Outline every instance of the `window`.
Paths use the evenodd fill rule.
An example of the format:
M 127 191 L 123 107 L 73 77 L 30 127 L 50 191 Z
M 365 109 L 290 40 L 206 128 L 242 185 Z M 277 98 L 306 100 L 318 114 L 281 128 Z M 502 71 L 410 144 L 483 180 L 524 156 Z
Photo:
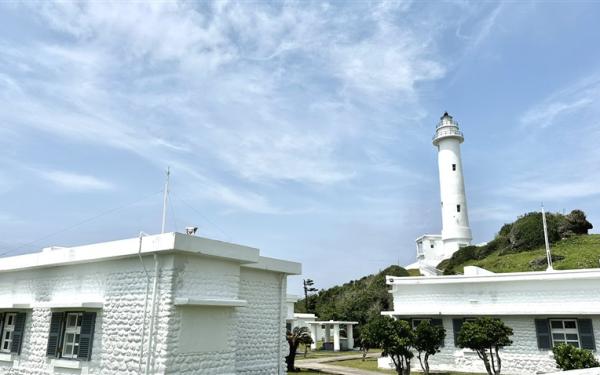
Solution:
M 455 171 L 456 171 L 456 164 L 452 164 L 452 170 Z
M 579 334 L 577 323 L 577 320 L 573 319 L 551 319 L 550 322 L 551 334 L 553 346 L 555 346 L 562 343 L 572 345 L 579 348 L 580 347 Z
M 0 353 L 13 353 L 20 354 L 22 340 L 25 323 L 25 313 L 15 312 L 8 313 L 0 313 Z
M 434 244 L 432 244 L 434 243 L 430 244 L 430 248 L 434 248 Z
M 66 325 L 63 339 L 63 343 L 62 358 L 77 358 L 78 353 L 79 349 L 79 343 L 81 331 L 81 327 L 82 313 L 68 313 L 66 316 Z
M 95 328 L 96 312 L 53 312 L 51 318 L 47 350 L 47 355 L 51 357 L 72 359 L 85 360 L 90 360 L 91 356 L 93 339 Z
M 461 205 L 459 204 L 455 207 L 457 207 L 457 212 L 460 213 L 461 211 Z
M 12 341 L 12 336 L 14 331 L 15 325 L 14 327 L 15 321 L 15 313 L 9 313 L 5 315 L 5 320 L 4 327 L 2 333 L 2 339 L 0 349 L 1 352 L 8 353 L 10 352 Z

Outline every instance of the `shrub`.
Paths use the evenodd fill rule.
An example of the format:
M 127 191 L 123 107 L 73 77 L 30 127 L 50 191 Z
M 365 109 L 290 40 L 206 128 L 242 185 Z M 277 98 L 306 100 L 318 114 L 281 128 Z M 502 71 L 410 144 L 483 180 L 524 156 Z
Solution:
M 571 370 L 589 368 L 600 367 L 600 363 L 595 358 L 591 351 L 574 347 L 575 346 L 564 344 L 560 344 L 553 348 L 553 352 L 557 367 L 563 370 Z

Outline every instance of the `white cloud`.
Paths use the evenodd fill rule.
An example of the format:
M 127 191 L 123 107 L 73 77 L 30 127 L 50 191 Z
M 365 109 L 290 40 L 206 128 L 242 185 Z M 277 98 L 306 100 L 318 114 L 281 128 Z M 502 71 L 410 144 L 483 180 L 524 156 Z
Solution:
M 106 190 L 111 190 L 115 188 L 111 183 L 90 175 L 78 174 L 64 171 L 52 170 L 38 170 L 37 172 L 39 176 L 49 181 L 65 190 L 72 191 Z
M 520 122 L 524 125 L 529 127 L 544 128 L 554 124 L 560 119 L 564 119 L 565 116 L 572 115 L 597 107 L 600 102 L 600 79 L 598 75 L 593 75 L 551 95 L 547 98 L 526 111 L 520 118 Z
M 376 148 L 396 138 L 397 128 L 389 127 L 390 109 L 381 108 L 382 103 L 392 104 L 404 119 L 422 118 L 417 84 L 438 79 L 445 75 L 445 68 L 436 55 L 432 37 L 413 31 L 412 26 L 393 17 L 407 11 L 411 4 L 355 4 L 359 11 L 323 5 L 309 6 L 221 1 L 216 3 L 158 2 L 79 3 L 47 2 L 28 10 L 38 13 L 58 38 L 1 49 L 0 60 L 19 73 L 2 75 L 9 78 L 0 95 L 11 99 L 11 109 L 0 110 L 0 121 L 17 130 L 25 126 L 60 137 L 127 150 L 161 167 L 176 164 L 196 184 L 210 184 L 210 199 L 238 209 L 260 212 L 290 212 L 297 207 L 279 209 L 261 190 L 261 186 L 289 182 L 311 186 L 332 186 L 359 178 L 366 162 L 362 157 L 363 147 Z M 380 118 L 362 118 L 364 107 L 379 108 Z

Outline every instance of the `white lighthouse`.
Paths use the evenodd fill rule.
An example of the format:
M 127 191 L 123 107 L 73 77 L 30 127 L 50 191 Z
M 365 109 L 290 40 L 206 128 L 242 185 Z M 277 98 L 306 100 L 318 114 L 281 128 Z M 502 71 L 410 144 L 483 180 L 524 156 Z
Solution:
M 419 268 L 423 274 L 432 274 L 436 273 L 435 267 L 443 260 L 448 258 L 461 247 L 470 245 L 472 238 L 469 222 L 463 174 L 463 168 L 461 159 L 460 146 L 464 139 L 457 122 L 446 112 L 441 118 L 436 128 L 436 132 L 433 138 L 433 144 L 438 150 L 438 161 L 442 218 L 442 235 L 424 235 L 416 239 L 417 251 L 417 263 L 408 266 L 408 268 Z

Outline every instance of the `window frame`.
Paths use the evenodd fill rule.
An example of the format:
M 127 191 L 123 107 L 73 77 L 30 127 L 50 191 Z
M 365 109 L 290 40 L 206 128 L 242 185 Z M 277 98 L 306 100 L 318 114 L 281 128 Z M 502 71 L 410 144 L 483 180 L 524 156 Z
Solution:
M 17 312 L 6 312 L 4 313 L 0 313 L 2 316 L 0 327 L 0 353 L 5 353 L 9 354 L 12 353 L 13 334 L 15 330 L 16 326 L 16 320 Z M 12 324 L 8 324 L 8 319 L 10 316 Z M 9 337 L 5 334 L 9 334 Z M 7 346 L 7 348 L 4 347 Z
M 578 348 L 582 347 L 580 334 L 579 333 L 579 327 L 578 320 L 574 318 L 551 318 L 549 320 L 550 336 L 552 347 L 556 347 L 557 345 L 562 344 L 572 345 Z M 560 322 L 563 328 L 554 328 L 553 325 L 554 322 Z M 573 328 L 566 328 L 566 322 L 570 322 L 574 323 L 575 327 Z M 577 339 L 576 342 L 572 339 L 567 339 L 567 335 L 572 335 L 576 335 Z M 558 335 L 562 334 L 565 339 L 555 339 L 554 334 Z M 575 343 L 578 345 L 573 345 Z
M 63 321 L 60 338 L 59 353 L 59 358 L 74 360 L 78 360 L 79 348 L 79 340 L 81 333 L 81 324 L 83 316 L 83 311 L 76 312 L 72 311 L 67 311 L 69 312 L 65 312 L 65 316 Z M 76 316 L 75 324 L 74 328 L 69 326 L 69 316 Z M 73 342 L 70 344 L 67 343 L 67 335 L 73 334 Z M 71 354 L 66 354 L 65 352 L 67 345 L 71 345 Z M 77 349 L 77 354 L 75 354 L 75 349 Z
M 457 169 L 457 164 L 452 164 L 452 171 L 456 171 Z

